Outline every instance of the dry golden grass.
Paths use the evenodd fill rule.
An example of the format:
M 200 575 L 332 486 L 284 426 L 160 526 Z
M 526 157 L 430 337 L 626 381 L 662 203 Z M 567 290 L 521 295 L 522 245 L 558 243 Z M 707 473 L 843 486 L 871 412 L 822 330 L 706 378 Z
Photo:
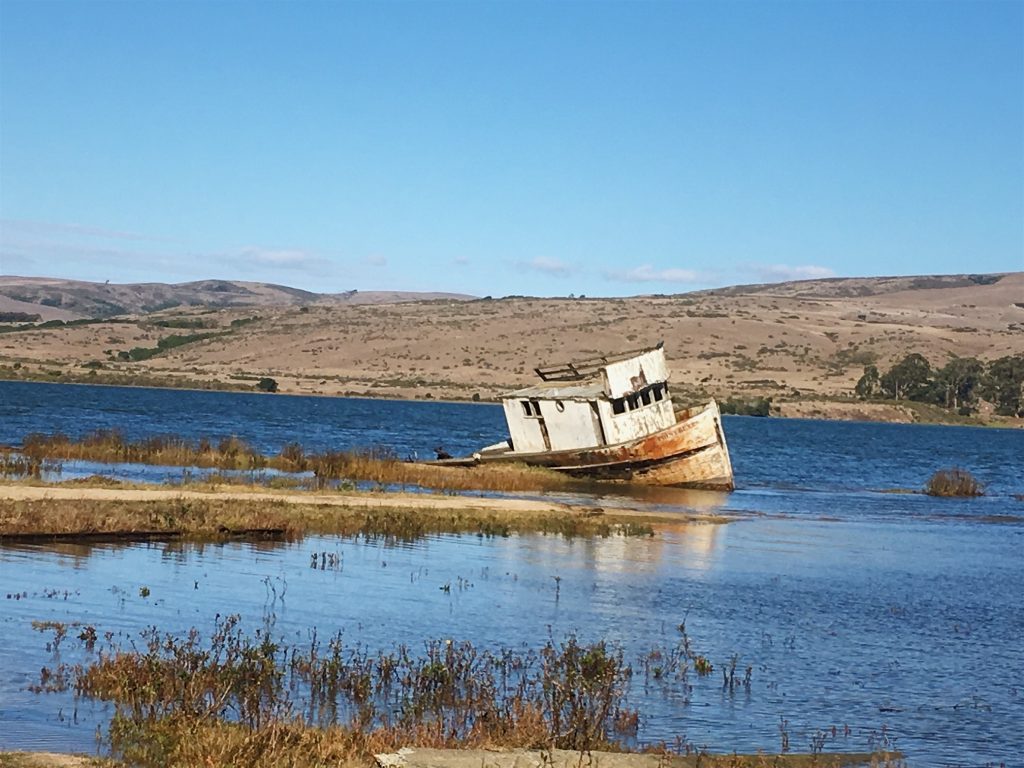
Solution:
M 266 533 L 290 537 L 317 534 L 366 535 L 411 539 L 434 533 L 468 533 L 504 536 L 514 533 L 539 532 L 570 536 L 651 535 L 653 517 L 551 508 L 506 510 L 461 504 L 457 498 L 441 505 L 424 503 L 416 506 L 363 505 L 357 497 L 348 505 L 305 503 L 301 501 L 233 498 L 228 499 L 186 497 L 145 501 L 78 499 L 72 502 L 62 499 L 0 499 L 0 538 L 138 537 L 142 536 L 205 539 Z
M 205 439 L 193 441 L 172 434 L 130 441 L 119 430 L 98 430 L 76 441 L 61 433 L 47 435 L 36 433 L 25 436 L 21 450 L 23 458 L 0 453 L 0 474 L 29 473 L 28 463 L 32 461 L 37 473 L 43 461 L 76 460 L 123 462 L 170 466 L 189 466 L 230 470 L 257 470 L 269 467 L 288 472 L 313 472 L 316 487 L 323 488 L 332 481 L 369 482 L 384 486 L 414 486 L 442 491 L 481 490 L 510 492 L 585 489 L 592 486 L 548 469 L 515 464 L 505 464 L 464 467 L 447 467 L 399 460 L 389 449 L 375 449 L 309 454 L 298 444 L 287 444 L 277 456 L 265 456 L 237 437 L 224 438 L 216 442 Z
M 437 739 L 414 733 L 380 731 L 365 735 L 341 727 L 315 728 L 296 723 L 276 722 L 255 730 L 221 721 L 180 723 L 172 720 L 161 720 L 122 736 L 144 743 L 149 742 L 169 745 L 171 749 L 161 754 L 160 766 L 175 768 L 244 766 L 253 768 L 375 768 L 374 754 L 394 752 L 403 747 L 434 748 Z M 906 764 L 898 753 L 789 754 L 705 754 L 678 755 L 665 752 L 660 754 L 644 768 L 851 768 L 856 765 L 877 768 L 905 768 Z M 447 761 L 439 755 L 438 766 L 464 766 L 459 753 L 465 750 L 484 750 L 475 766 L 495 765 L 505 744 L 471 741 L 453 751 Z M 507 744 L 529 744 L 538 731 L 524 723 L 524 733 L 510 733 Z M 590 765 L 592 752 L 573 753 L 567 765 Z M 614 768 L 614 758 L 608 753 L 599 753 L 601 764 Z M 133 753 L 134 765 L 152 765 Z M 524 755 L 515 765 L 529 765 Z M 629 768 L 637 768 L 636 760 L 629 760 Z

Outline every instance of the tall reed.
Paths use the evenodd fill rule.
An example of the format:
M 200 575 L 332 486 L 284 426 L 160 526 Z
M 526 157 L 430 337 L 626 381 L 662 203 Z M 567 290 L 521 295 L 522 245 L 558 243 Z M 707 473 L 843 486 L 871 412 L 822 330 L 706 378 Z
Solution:
M 583 644 L 573 635 L 560 642 L 549 639 L 539 651 L 482 651 L 468 642 L 429 640 L 419 653 L 403 645 L 391 651 L 371 652 L 361 646 L 347 646 L 340 633 L 323 640 L 313 631 L 307 644 L 290 646 L 271 638 L 267 631 L 243 632 L 237 615 L 219 619 L 208 640 L 195 628 L 182 637 L 149 629 L 141 633 L 141 642 L 119 646 L 109 633 L 106 645 L 87 663 L 44 670 L 45 690 L 73 689 L 77 696 L 112 702 L 116 710 L 110 733 L 112 748 L 133 765 L 165 765 L 173 762 L 197 727 L 216 723 L 243 735 L 244 748 L 266 740 L 266 733 L 311 728 L 334 734 L 347 751 L 362 752 L 372 747 L 411 745 L 442 747 L 517 746 L 580 749 L 619 749 L 627 745 L 618 725 L 635 723 L 637 714 L 626 706 L 626 692 L 632 672 L 621 651 L 603 643 Z
M 100 429 L 74 441 L 63 433 L 25 435 L 22 450 L 23 455 L 36 460 L 72 459 L 240 470 L 271 468 L 287 472 L 313 472 L 315 487 L 324 489 L 339 481 L 372 483 L 382 487 L 422 487 L 445 491 L 475 490 L 516 491 L 560 490 L 590 487 L 587 483 L 569 478 L 550 470 L 511 464 L 464 467 L 439 466 L 403 460 L 387 447 L 375 447 L 346 451 L 328 451 L 312 455 L 296 442 L 285 445 L 278 455 L 266 456 L 238 437 L 226 437 L 214 443 L 205 438 L 195 441 L 173 435 L 161 435 L 131 441 L 118 429 Z

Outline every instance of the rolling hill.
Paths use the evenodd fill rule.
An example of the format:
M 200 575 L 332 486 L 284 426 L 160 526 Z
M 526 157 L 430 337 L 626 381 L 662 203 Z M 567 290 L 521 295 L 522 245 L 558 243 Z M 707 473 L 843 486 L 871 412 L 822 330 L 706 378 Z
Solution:
M 0 336 L 0 375 L 19 378 L 250 388 L 262 376 L 275 378 L 284 392 L 423 398 L 485 399 L 532 382 L 535 365 L 644 346 L 664 339 L 677 394 L 696 400 L 705 396 L 768 397 L 787 414 L 899 419 L 913 416 L 898 407 L 845 402 L 825 408 L 825 400 L 848 397 L 866 364 L 887 367 L 910 352 L 920 352 L 937 368 L 956 355 L 988 360 L 1024 352 L 1024 272 L 989 275 L 846 278 L 724 288 L 686 294 L 611 298 L 531 298 L 469 299 L 465 296 L 389 294 L 370 304 L 364 294 L 326 296 L 261 284 L 209 281 L 178 286 L 100 286 L 41 280 L 20 285 L 5 278 L 0 293 L 32 307 L 47 290 L 59 293 L 62 308 L 80 318 L 70 323 L 8 325 Z M 103 318 L 104 300 L 134 311 L 130 314 Z
M 124 284 L 99 283 L 50 278 L 0 276 L 0 312 L 19 312 L 39 315 L 42 320 L 60 319 L 65 320 L 114 317 L 119 315 L 146 314 L 168 309 L 192 307 L 215 308 L 277 306 L 371 304 L 442 298 L 467 299 L 472 297 L 458 294 L 395 292 L 360 292 L 355 290 L 334 294 L 320 294 L 280 285 L 242 281 L 208 280 L 176 284 L 150 283 Z

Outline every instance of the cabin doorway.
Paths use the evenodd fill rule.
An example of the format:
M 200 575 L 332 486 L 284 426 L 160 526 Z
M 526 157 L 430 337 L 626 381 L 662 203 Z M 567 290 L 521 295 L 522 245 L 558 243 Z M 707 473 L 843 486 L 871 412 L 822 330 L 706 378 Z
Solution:
M 549 434 L 544 417 L 542 416 L 536 419 L 540 430 L 544 445 L 544 451 L 551 451 L 551 443 Z
M 596 445 L 607 445 L 607 439 L 604 430 L 603 424 L 601 420 L 599 407 L 597 401 L 588 401 L 591 411 L 591 415 L 593 426 L 594 434 L 598 441 Z

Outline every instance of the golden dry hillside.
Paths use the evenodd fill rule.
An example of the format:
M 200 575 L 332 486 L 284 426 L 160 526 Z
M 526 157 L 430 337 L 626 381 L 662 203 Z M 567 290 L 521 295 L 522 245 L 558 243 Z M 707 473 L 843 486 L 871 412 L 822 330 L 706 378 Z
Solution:
M 112 284 L 53 278 L 0 276 L 0 314 L 13 313 L 38 316 L 42 320 L 70 320 L 122 316 L 128 314 L 145 314 L 182 307 L 227 308 L 307 305 L 317 303 L 328 305 L 377 303 L 444 298 L 459 299 L 474 298 L 462 294 L 440 293 L 417 293 L 393 291 L 348 291 L 332 294 L 320 294 L 280 285 L 243 281 L 207 280 L 174 284 L 152 283 Z
M 921 352 L 937 367 L 955 355 L 990 359 L 1024 352 L 1024 272 L 1003 275 L 836 279 L 728 288 L 681 295 L 599 299 L 509 297 L 466 301 L 448 299 L 389 304 L 326 304 L 315 300 L 303 305 L 216 308 L 191 307 L 48 328 L 7 328 L 0 336 L 0 363 L 5 377 L 202 386 L 250 387 L 261 377 L 274 377 L 284 393 L 351 394 L 412 398 L 489 398 L 502 391 L 531 384 L 535 365 L 644 346 L 664 340 L 677 393 L 696 399 L 704 395 L 771 396 L 792 414 L 815 413 L 817 398 L 849 395 L 865 364 L 874 363 L 883 369 L 910 352 Z

